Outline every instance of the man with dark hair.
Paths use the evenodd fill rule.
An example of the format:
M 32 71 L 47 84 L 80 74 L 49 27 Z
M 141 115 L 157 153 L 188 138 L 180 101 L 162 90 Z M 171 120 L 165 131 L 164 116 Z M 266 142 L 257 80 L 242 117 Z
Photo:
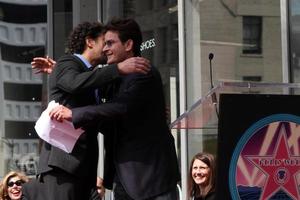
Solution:
M 161 78 L 159 73 L 155 67 L 151 67 L 150 73 L 144 74 L 132 74 L 123 76 L 120 82 L 115 82 L 110 85 L 108 90 L 102 95 L 109 94 L 106 98 L 106 103 L 100 105 L 75 108 L 71 110 L 61 106 L 56 108 L 50 112 L 50 116 L 60 121 L 63 119 L 72 120 L 75 127 L 87 127 L 93 124 L 101 124 L 100 129 L 104 134 L 106 149 L 106 153 L 104 175 L 104 187 L 111 188 L 114 181 L 114 190 L 115 200 L 176 200 L 176 185 L 180 178 L 173 136 L 171 134 L 167 124 L 165 113 L 165 104 Z M 107 57 L 107 63 L 112 64 L 117 63 L 140 54 L 139 47 L 142 41 L 142 37 L 140 29 L 137 23 L 131 19 L 115 19 L 107 23 L 105 37 L 105 45 L 103 51 Z M 106 132 L 107 125 L 110 124 L 111 131 Z
M 114 19 L 113 19 L 106 24 L 106 31 L 115 32 L 117 32 L 120 40 L 123 43 L 130 39 L 135 42 L 133 44 L 132 52 L 134 55 L 135 56 L 141 56 L 140 45 L 141 47 L 142 41 L 142 35 L 138 25 L 135 21 L 131 20 L 119 20 L 116 18 Z
M 68 45 L 69 54 L 61 57 L 55 67 L 49 78 L 50 96 L 50 101 L 53 100 L 69 108 L 71 108 L 96 104 L 95 92 L 97 88 L 111 83 L 120 79 L 123 74 L 138 72 L 147 72 L 147 62 L 142 58 L 135 58 L 104 67 L 94 69 L 98 64 L 107 62 L 102 52 L 103 47 L 104 27 L 98 22 L 91 23 L 87 22 L 83 22 L 74 28 L 69 38 Z M 98 151 L 97 135 L 98 133 L 96 125 L 91 124 L 85 128 L 85 131 L 79 138 L 71 153 L 68 153 L 45 142 L 42 147 L 38 171 L 39 177 L 39 184 L 37 184 L 40 191 L 27 191 L 28 198 L 41 199 L 56 200 L 87 200 L 96 184 L 97 173 Z

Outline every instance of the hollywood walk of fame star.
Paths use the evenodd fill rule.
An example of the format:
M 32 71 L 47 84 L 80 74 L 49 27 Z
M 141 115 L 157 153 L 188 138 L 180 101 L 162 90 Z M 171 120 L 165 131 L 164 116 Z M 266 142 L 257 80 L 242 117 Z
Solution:
M 289 195 L 293 200 L 299 200 L 300 198 L 297 181 L 296 180 L 296 176 L 300 169 L 300 156 L 291 156 L 289 150 L 287 142 L 286 132 L 285 128 L 281 128 L 275 148 L 274 153 L 273 151 L 273 156 L 246 156 L 246 158 L 263 172 L 266 176 L 266 180 L 260 196 L 260 200 L 264 200 L 268 199 L 281 189 Z

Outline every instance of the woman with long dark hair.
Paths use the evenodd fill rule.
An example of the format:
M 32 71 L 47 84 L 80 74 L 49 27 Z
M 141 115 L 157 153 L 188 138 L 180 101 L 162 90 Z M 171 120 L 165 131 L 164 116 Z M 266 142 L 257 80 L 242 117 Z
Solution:
M 191 161 L 190 165 L 189 176 L 189 195 L 192 200 L 214 200 L 215 198 L 215 159 L 213 155 L 208 153 L 199 153 L 195 155 Z

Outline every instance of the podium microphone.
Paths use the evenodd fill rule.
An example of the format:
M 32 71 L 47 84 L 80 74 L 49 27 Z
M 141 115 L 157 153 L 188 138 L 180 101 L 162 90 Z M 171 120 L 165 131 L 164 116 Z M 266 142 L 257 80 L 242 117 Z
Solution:
M 209 57 L 208 55 L 209 60 L 210 74 L 210 80 L 211 88 L 212 90 L 214 86 L 213 85 L 212 69 L 212 59 L 214 58 L 214 54 L 213 53 L 209 53 Z
M 209 53 L 209 57 L 208 55 L 209 60 L 210 74 L 210 85 L 212 90 L 214 87 L 213 82 L 213 78 L 212 73 L 213 75 L 212 68 L 212 59 L 214 58 L 214 54 L 213 53 Z M 213 92 L 211 96 L 213 105 L 215 106 L 215 109 L 217 117 L 219 118 L 219 115 L 217 107 L 217 97 L 215 92 Z

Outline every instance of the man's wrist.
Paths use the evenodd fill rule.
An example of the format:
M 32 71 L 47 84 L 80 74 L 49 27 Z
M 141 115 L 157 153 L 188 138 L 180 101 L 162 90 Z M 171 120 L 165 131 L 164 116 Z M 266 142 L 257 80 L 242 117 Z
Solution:
M 122 66 L 122 62 L 115 64 L 119 73 L 122 74 L 124 73 Z

